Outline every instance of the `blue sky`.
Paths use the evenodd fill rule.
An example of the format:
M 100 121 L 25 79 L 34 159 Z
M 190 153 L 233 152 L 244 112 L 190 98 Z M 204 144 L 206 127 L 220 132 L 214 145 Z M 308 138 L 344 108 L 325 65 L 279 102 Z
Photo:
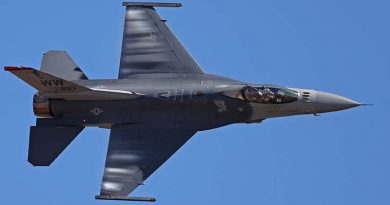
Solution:
M 140 187 L 132 194 L 136 196 L 155 196 L 158 200 L 156 204 L 265 204 L 275 205 L 332 204 L 390 204 L 389 126 L 390 50 L 389 1 L 336 0 L 320 1 L 303 0 L 291 1 L 287 0 L 273 1 L 255 0 L 242 2 L 226 0 L 222 1 L 181 1 L 185 6 L 179 9 L 161 8 L 159 12 L 189 51 L 206 72 L 230 77 L 244 81 L 258 83 L 272 83 L 292 87 L 309 88 L 339 94 L 364 103 L 374 103 L 369 107 L 360 107 L 345 111 L 315 116 L 301 116 L 265 120 L 262 124 L 239 124 L 199 133 Z M 91 79 L 115 78 L 118 72 L 124 13 L 121 1 L 79 1 L 73 0 L 65 1 L 51 0 L 33 1 L 21 0 L 17 1 L 0 0 L 0 65 L 23 65 L 38 68 L 43 53 L 51 49 L 66 50 Z M 50 167 L 33 167 L 27 162 L 28 138 L 29 126 L 35 123 L 31 102 L 34 90 L 7 72 L 0 73 L 0 86 L 2 90 L 0 117 L 2 134 L 0 138 L 1 184 L 2 204 L 129 204 L 125 202 L 94 201 L 94 197 L 99 191 L 103 170 L 109 131 L 95 128 L 86 129 Z

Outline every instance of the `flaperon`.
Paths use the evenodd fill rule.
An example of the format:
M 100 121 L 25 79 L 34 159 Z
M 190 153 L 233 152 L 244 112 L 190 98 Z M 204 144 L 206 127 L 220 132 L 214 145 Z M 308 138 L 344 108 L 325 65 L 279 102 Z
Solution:
M 100 199 L 146 201 L 156 201 L 150 197 L 129 197 L 128 195 L 141 184 L 197 132 L 236 123 L 258 123 L 267 118 L 319 113 L 336 111 L 351 108 L 361 104 L 347 98 L 325 92 L 279 86 L 268 84 L 253 84 L 215 75 L 206 74 L 197 64 L 166 25 L 166 21 L 161 19 L 154 8 L 159 7 L 180 7 L 181 3 L 150 3 L 135 2 L 123 4 L 126 8 L 121 58 L 118 79 L 112 80 L 90 80 L 65 51 L 49 51 L 45 53 L 39 70 L 27 67 L 6 66 L 5 70 L 12 73 L 38 90 L 33 99 L 33 110 L 37 117 L 35 126 L 31 126 L 28 159 L 33 166 L 49 166 L 84 128 L 90 126 L 111 129 L 106 161 L 100 194 L 95 198 Z

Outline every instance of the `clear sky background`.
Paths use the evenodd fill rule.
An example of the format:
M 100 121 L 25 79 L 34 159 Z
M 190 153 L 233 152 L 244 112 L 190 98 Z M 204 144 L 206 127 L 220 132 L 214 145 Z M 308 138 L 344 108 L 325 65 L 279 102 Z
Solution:
M 185 0 L 181 9 L 162 8 L 158 11 L 178 37 L 205 71 L 253 83 L 271 83 L 292 87 L 309 88 L 339 94 L 364 103 L 373 103 L 374 106 L 360 107 L 317 117 L 310 115 L 265 120 L 262 124 L 240 124 L 198 133 L 178 152 L 133 193 L 134 196 L 153 196 L 157 198 L 156 204 L 214 204 L 321 205 L 368 204 L 385 205 L 390 204 L 390 137 L 389 133 L 390 77 L 390 2 L 386 0 L 338 0 L 316 1 L 309 0 L 195 1 Z M 0 182 L 1 204 L 98 204 L 142 204 L 135 202 L 95 201 L 94 196 L 99 192 L 108 140 L 109 131 L 95 128 L 86 129 L 50 167 L 32 167 L 27 160 L 29 126 L 35 123 L 32 107 L 32 97 L 35 90 L 9 73 L 3 71 L 0 75 L 0 85 L 2 92 L 0 114 Z M 27 0 L 0 0 L 0 65 L 21 65 L 39 68 L 42 54 L 51 49 L 66 50 L 91 79 L 116 78 L 118 71 L 124 15 L 121 1 L 73 0 L 64 1 L 52 0 L 33 1 Z

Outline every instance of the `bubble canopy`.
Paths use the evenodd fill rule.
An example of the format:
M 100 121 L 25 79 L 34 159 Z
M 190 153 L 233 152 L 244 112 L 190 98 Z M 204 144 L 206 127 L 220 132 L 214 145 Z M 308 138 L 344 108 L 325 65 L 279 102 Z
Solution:
M 290 103 L 295 101 L 298 100 L 298 92 L 294 90 L 283 87 L 273 86 L 247 86 L 242 89 L 242 95 L 245 100 L 252 102 L 266 104 L 279 104 Z

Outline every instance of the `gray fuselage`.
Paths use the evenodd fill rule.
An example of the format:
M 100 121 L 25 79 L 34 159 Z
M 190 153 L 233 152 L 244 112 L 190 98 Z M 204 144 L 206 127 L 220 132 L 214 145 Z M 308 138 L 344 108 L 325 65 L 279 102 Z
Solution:
M 141 94 L 141 97 L 135 99 L 75 101 L 51 100 L 51 107 L 53 115 L 64 123 L 68 121 L 73 123 L 77 122 L 85 126 L 96 126 L 109 128 L 115 124 L 152 124 L 157 127 L 172 128 L 206 130 L 234 123 L 247 123 L 260 122 L 265 118 L 315 113 L 313 101 L 314 91 L 308 91 L 311 95 L 307 101 L 302 102 L 302 89 L 295 89 L 299 96 L 297 100 L 289 103 L 269 104 L 251 102 L 240 97 L 242 89 L 246 86 L 258 86 L 219 76 L 206 74 L 143 74 L 142 78 L 132 78 L 120 80 L 84 80 L 75 82 L 88 88 L 135 92 Z M 230 93 L 236 93 L 233 97 Z

